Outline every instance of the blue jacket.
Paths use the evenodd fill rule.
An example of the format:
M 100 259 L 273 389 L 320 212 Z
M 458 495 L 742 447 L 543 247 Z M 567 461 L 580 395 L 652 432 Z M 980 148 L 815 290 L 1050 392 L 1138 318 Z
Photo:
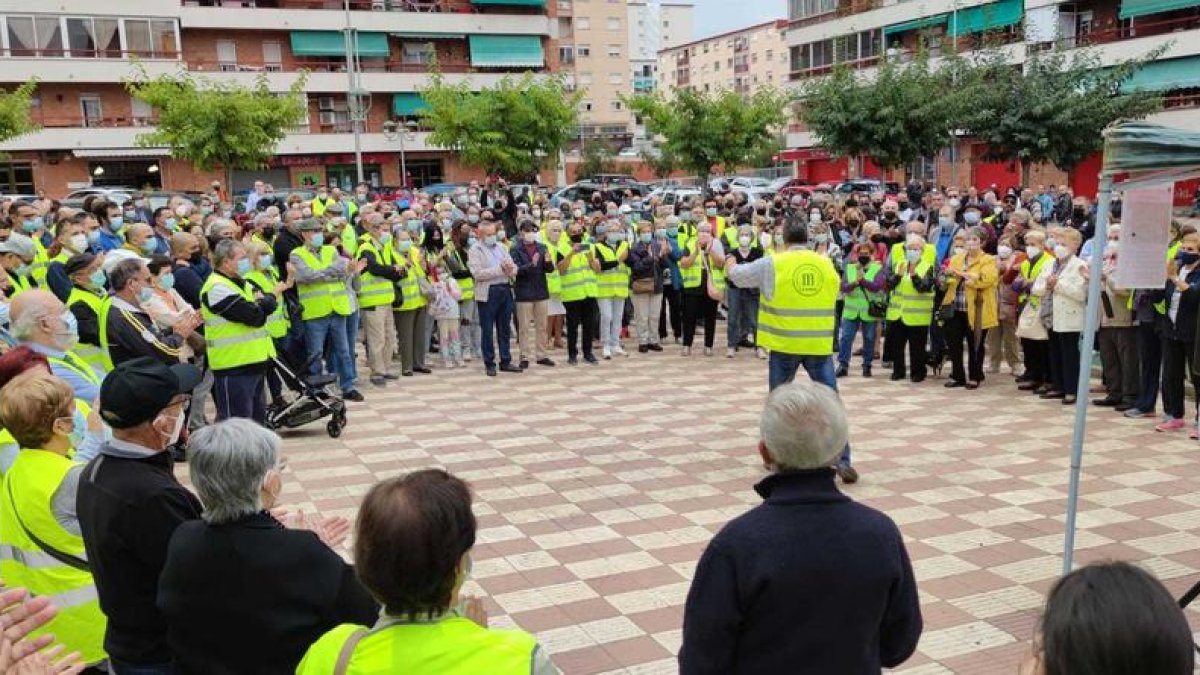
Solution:
M 539 242 L 535 244 L 539 259 L 537 265 L 533 264 L 533 256 L 526 251 L 526 243 L 515 242 L 509 252 L 513 262 L 517 267 L 517 272 L 514 288 L 515 302 L 533 302 L 549 299 L 549 295 L 546 274 L 553 271 L 555 264 L 549 259 L 547 247 Z
M 699 561 L 685 607 L 679 663 L 681 675 L 745 673 L 803 675 L 878 675 L 883 667 L 897 667 L 913 654 L 923 627 L 915 577 L 899 529 L 885 514 L 851 500 L 836 488 L 833 468 L 773 474 L 754 487 L 766 501 L 726 525 L 713 539 Z
M 679 245 L 677 236 L 672 236 L 668 234 L 667 240 L 670 246 L 671 251 L 668 260 L 671 277 L 671 283 L 673 290 L 677 291 L 682 290 L 683 285 L 682 276 L 678 264 L 679 261 L 683 256 L 682 250 Z
M 125 242 L 124 238 L 117 234 L 111 232 L 103 227 L 99 228 L 99 241 L 96 246 L 100 252 L 114 250 L 122 247 Z

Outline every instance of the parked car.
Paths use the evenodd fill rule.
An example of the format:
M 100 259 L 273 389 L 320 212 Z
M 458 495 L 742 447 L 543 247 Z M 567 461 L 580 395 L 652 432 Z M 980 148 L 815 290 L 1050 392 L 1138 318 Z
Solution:
M 839 183 L 835 186 L 834 191 L 843 194 L 848 194 L 855 191 L 862 192 L 868 192 L 883 191 L 884 187 L 883 182 L 878 179 L 872 178 L 853 178 Z
M 703 193 L 698 188 L 690 187 L 675 187 L 664 190 L 661 195 L 663 205 L 672 206 L 688 199 L 703 198 Z
M 551 204 L 557 206 L 564 202 L 572 202 L 578 200 L 589 201 L 594 193 L 600 192 L 605 200 L 615 197 L 618 192 L 630 190 L 639 196 L 645 196 L 649 191 L 640 183 L 603 184 L 593 181 L 580 181 L 553 194 L 551 198 Z
M 467 188 L 469 183 L 463 182 L 445 182 L 427 185 L 417 190 L 430 195 L 452 195 L 460 188 Z
M 82 208 L 84 200 L 88 197 L 94 195 L 102 196 L 109 201 L 121 205 L 130 200 L 135 189 L 126 187 L 91 187 L 73 191 L 59 201 L 62 206 L 78 209 Z
M 38 199 L 37 195 L 29 194 L 4 194 L 0 195 L 0 199 L 9 200 L 16 202 L 21 202 L 32 203 Z
M 757 200 L 762 200 L 769 201 L 773 199 L 775 193 L 765 187 L 746 187 L 738 185 L 732 185 L 730 191 L 732 193 L 743 193 L 747 195 L 748 201 L 753 202 Z
M 729 180 L 731 187 L 751 188 L 766 189 L 770 187 L 770 181 L 764 178 L 756 177 L 742 177 L 734 177 Z
M 150 212 L 158 208 L 165 207 L 173 196 L 183 196 L 194 203 L 198 203 L 205 193 L 197 191 L 153 191 L 149 192 L 143 192 L 142 195 L 148 202 Z
M 770 182 L 768 188 L 774 192 L 778 193 L 788 188 L 793 187 L 806 186 L 810 184 L 808 180 L 788 177 L 780 177 Z

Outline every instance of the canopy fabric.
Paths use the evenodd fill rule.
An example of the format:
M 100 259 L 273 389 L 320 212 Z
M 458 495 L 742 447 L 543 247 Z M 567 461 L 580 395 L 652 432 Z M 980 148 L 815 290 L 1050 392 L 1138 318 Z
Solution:
M 1126 93 L 1137 91 L 1166 91 L 1177 89 L 1200 87 L 1200 55 L 1182 58 L 1166 59 L 1149 62 L 1131 76 L 1132 77 L 1121 85 L 1121 92 Z
M 954 36 L 959 36 L 998 29 L 1018 23 L 1022 18 L 1024 6 L 1023 0 L 1000 0 L 986 4 L 971 7 L 958 12 L 949 18 L 949 35 Z
M 540 37 L 535 35 L 470 35 L 469 40 L 471 65 L 478 67 L 543 67 L 546 61 Z
M 884 27 L 882 32 L 884 37 L 931 26 L 948 23 L 949 18 L 948 14 L 934 16 L 913 20 L 890 26 Z
M 297 56 L 344 57 L 346 53 L 345 44 L 345 35 L 343 31 L 293 31 L 290 35 L 292 53 Z M 390 55 L 387 33 L 357 32 L 358 56 L 369 58 L 385 58 Z
M 1200 167 L 1200 132 L 1191 132 L 1143 122 L 1123 122 L 1110 127 L 1104 132 L 1105 139 L 1103 172 L 1109 175 L 1125 172 L 1137 172 L 1157 170 L 1185 170 L 1192 167 Z
M 1122 0 L 1119 12 L 1119 18 L 1123 19 L 1143 16 L 1187 8 L 1195 6 L 1195 0 Z
M 393 97 L 393 113 L 399 117 L 415 116 L 428 109 L 428 104 L 419 93 L 413 92 L 408 92 L 404 93 L 396 93 Z
M 544 7 L 546 4 L 546 0 L 471 0 L 471 4 L 476 5 L 498 5 L 521 6 L 525 6 Z

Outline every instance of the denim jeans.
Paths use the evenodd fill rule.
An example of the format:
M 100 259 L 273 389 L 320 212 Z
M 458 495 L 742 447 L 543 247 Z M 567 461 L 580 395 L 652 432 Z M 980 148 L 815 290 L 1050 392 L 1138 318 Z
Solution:
M 356 309 L 353 313 L 346 318 L 346 322 L 347 344 L 349 357 L 348 362 L 348 369 L 351 374 L 351 382 L 357 381 L 358 376 L 356 358 L 356 350 L 357 342 L 360 326 L 360 319 L 361 315 L 360 310 Z
M 1145 413 L 1154 413 L 1159 395 L 1162 367 L 1162 342 L 1152 322 L 1142 322 L 1137 328 L 1137 339 L 1139 362 L 1139 372 L 1140 388 L 1136 405 L 1136 409 Z
M 743 337 L 749 336 L 750 340 L 754 341 L 757 329 L 757 316 L 759 301 L 759 295 L 757 291 L 750 289 L 741 289 L 729 287 L 726 291 L 726 301 L 728 309 L 727 318 L 727 348 L 736 348 Z
M 265 401 L 264 397 L 265 379 L 264 374 L 225 375 L 219 372 L 214 375 L 212 394 L 217 412 L 217 422 L 233 417 L 248 418 L 261 424 L 265 422 Z
M 331 343 L 331 351 L 325 367 L 329 372 L 338 374 L 341 391 L 345 393 L 354 389 L 353 376 L 347 366 L 350 362 L 346 325 L 347 317 L 334 313 L 325 317 L 304 321 L 306 347 L 309 357 L 315 354 L 323 355 L 327 338 Z M 322 370 L 321 358 L 316 358 L 310 368 L 310 374 L 320 374 Z
M 621 326 L 626 298 L 608 297 L 597 299 L 600 310 L 600 316 L 599 335 L 603 348 L 612 351 L 620 347 L 620 340 Z
M 870 368 L 874 355 L 874 343 L 878 323 L 877 319 L 868 316 L 857 318 L 843 318 L 841 328 L 840 343 L 838 357 L 839 364 L 847 367 L 851 359 L 853 342 L 860 326 L 863 336 L 862 362 L 864 368 Z
M 485 302 L 477 302 L 481 331 L 481 348 L 485 367 L 495 366 L 497 345 L 500 357 L 500 365 L 511 365 L 511 330 L 513 319 L 514 302 L 511 289 L 508 285 L 492 284 Z
M 837 383 L 832 356 L 807 356 L 787 354 L 771 350 L 768 363 L 769 391 L 793 380 L 801 365 L 813 381 L 822 383 L 837 391 Z M 838 461 L 839 465 L 849 466 L 851 462 L 851 449 L 847 441 Z

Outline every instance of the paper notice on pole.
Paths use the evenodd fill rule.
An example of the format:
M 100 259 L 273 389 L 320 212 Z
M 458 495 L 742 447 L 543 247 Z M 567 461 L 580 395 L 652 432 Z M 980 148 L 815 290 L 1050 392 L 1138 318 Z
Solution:
M 1166 255 L 1170 240 L 1170 224 L 1172 216 L 1173 185 L 1125 191 L 1122 203 L 1122 211 L 1120 245 L 1114 281 L 1118 287 L 1147 289 L 1164 287 L 1166 279 Z

